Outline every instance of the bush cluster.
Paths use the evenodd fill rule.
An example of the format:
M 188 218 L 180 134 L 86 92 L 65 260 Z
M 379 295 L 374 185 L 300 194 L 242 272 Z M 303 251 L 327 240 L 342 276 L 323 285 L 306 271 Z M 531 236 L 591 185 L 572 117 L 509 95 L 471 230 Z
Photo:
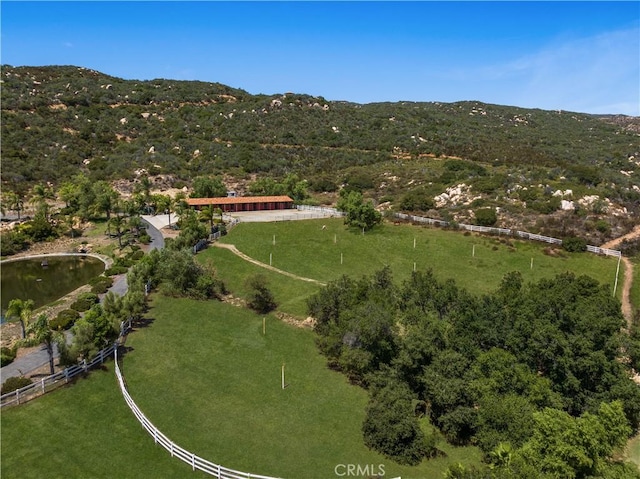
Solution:
M 18 377 L 11 377 L 6 380 L 2 385 L 0 390 L 0 394 L 6 394 L 29 385 L 34 382 L 29 378 L 20 376 Z
M 66 309 L 59 312 L 55 318 L 50 321 L 50 325 L 51 329 L 59 331 L 69 329 L 80 316 L 79 312 L 74 309 Z
M 92 292 L 87 293 L 83 293 L 70 305 L 70 309 L 79 312 L 83 312 L 89 310 L 93 305 L 97 303 L 99 299 L 97 294 Z
M 11 363 L 15 358 L 17 353 L 16 348 L 2 347 L 0 350 L 0 367 L 3 367 Z
M 587 242 L 585 239 L 577 237 L 565 237 L 563 239 L 562 246 L 566 251 L 571 252 L 582 252 L 586 251 L 587 247 Z
M 109 288 L 113 285 L 113 279 L 110 277 L 101 275 L 101 276 L 96 277 L 89 281 L 89 283 L 92 287 L 92 292 L 96 294 L 102 294 L 106 293 Z

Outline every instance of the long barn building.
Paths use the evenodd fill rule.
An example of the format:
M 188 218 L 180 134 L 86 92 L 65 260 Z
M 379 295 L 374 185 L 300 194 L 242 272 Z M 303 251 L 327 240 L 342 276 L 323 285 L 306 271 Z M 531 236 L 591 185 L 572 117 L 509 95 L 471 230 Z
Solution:
M 197 210 L 199 210 L 206 206 L 213 206 L 220 209 L 226 213 L 249 211 L 265 211 L 291 209 L 294 207 L 293 200 L 288 196 L 257 196 L 253 197 L 247 196 L 241 197 L 227 197 L 205 198 L 189 198 L 186 200 L 189 206 Z

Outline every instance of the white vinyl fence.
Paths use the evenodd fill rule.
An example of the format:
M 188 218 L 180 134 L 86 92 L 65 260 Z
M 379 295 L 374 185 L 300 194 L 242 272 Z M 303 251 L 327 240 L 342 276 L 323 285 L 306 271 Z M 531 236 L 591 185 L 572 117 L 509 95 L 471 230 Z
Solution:
M 456 228 L 469 231 L 501 235 L 508 235 L 515 236 L 526 239 L 561 245 L 562 241 L 561 239 L 515 230 L 500 228 L 496 228 L 462 224 L 455 224 Z M 396 213 L 392 216 L 396 218 L 423 224 L 430 224 L 445 227 L 454 226 L 445 221 L 411 215 L 400 213 Z M 621 257 L 621 251 L 609 249 L 588 245 L 587 251 L 598 254 L 617 257 Z
M 197 469 L 206 473 L 219 479 L 278 479 L 273 477 L 247 473 L 230 469 L 203 459 L 179 446 L 172 441 L 150 422 L 132 399 L 127 389 L 125 381 L 119 368 L 116 350 L 115 365 L 115 371 L 122 394 L 127 404 L 140 423 L 153 439 L 155 443 L 160 445 L 170 453 L 172 457 L 176 457 L 191 466 L 194 471 Z
M 345 213 L 334 208 L 314 206 L 308 205 L 296 205 L 296 209 L 303 211 L 307 211 L 317 213 L 316 217 L 320 217 L 333 216 L 341 217 L 345 216 Z

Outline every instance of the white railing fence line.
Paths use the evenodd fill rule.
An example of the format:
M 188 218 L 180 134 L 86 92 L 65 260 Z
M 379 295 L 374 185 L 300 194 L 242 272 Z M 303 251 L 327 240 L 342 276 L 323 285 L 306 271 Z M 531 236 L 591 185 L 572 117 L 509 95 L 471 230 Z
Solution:
M 323 216 L 330 215 L 334 216 L 341 217 L 345 216 L 345 213 L 334 208 L 308 205 L 296 205 L 296 209 L 304 211 L 311 211 L 319 213 L 323 215 Z
M 247 473 L 227 468 L 203 459 L 179 446 L 172 441 L 156 427 L 155 427 L 138 407 L 132 398 L 127 389 L 125 381 L 118 364 L 117 349 L 115 355 L 115 371 L 121 391 L 126 403 L 140 423 L 153 439 L 155 443 L 160 445 L 171 454 L 172 457 L 176 457 L 192 467 L 192 470 L 200 470 L 219 479 L 278 479 L 271 476 L 266 476 L 255 474 Z
M 487 233 L 492 234 L 517 236 L 521 238 L 526 239 L 561 245 L 562 241 L 561 239 L 520 231 L 501 228 L 486 227 L 474 225 L 458 224 L 452 224 L 446 221 L 399 213 L 392 214 L 396 218 L 423 224 L 433 224 L 445 227 L 451 226 L 460 229 L 469 231 Z M 587 245 L 587 251 L 598 254 L 602 254 L 608 256 L 621 257 L 621 251 Z

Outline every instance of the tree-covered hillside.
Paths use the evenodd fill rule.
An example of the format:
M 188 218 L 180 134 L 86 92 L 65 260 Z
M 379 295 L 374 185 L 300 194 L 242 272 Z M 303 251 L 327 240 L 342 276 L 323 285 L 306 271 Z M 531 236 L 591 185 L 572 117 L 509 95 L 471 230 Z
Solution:
M 36 183 L 59 183 L 82 170 L 91 180 L 135 179 L 142 169 L 149 175 L 169 174 L 174 181 L 189 185 L 193 177 L 204 175 L 228 175 L 238 178 L 253 174 L 281 177 L 294 172 L 308 181 L 311 191 L 335 191 L 347 184 L 378 202 L 390 201 L 395 208 L 410 211 L 442 210 L 440 216 L 465 220 L 468 208 L 507 206 L 517 213 L 549 214 L 564 208 L 560 201 L 598 196 L 582 206 L 589 213 L 613 213 L 608 208 L 635 213 L 639 205 L 640 118 L 606 117 L 561 111 L 549 111 L 485 104 L 477 102 L 439 103 L 410 102 L 362 104 L 335 102 L 302 94 L 255 95 L 217 83 L 157 79 L 148 81 L 125 80 L 75 66 L 15 67 L 2 65 L 2 181 L 5 188 L 27 191 Z M 463 184 L 468 194 L 464 201 L 432 201 L 435 197 Z

